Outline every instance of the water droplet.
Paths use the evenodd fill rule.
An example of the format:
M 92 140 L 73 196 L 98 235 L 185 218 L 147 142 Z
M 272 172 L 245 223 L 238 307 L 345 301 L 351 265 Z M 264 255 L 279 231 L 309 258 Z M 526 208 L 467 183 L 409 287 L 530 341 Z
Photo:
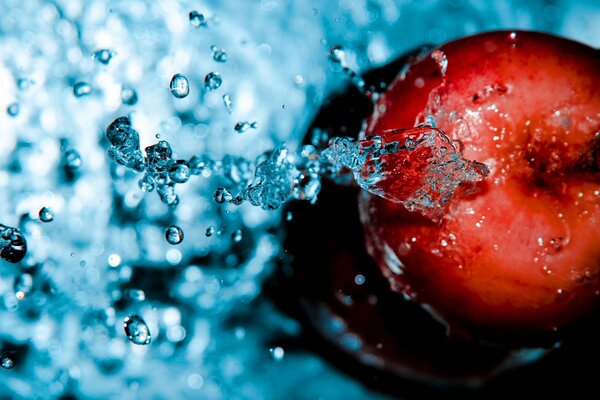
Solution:
M 431 58 L 437 63 L 439 68 L 442 75 L 445 75 L 447 70 L 448 62 L 446 54 L 442 51 L 440 50 L 436 50 L 431 53 Z
M 206 230 L 205 235 L 207 236 L 205 237 L 210 237 L 214 235 L 215 231 L 215 230 L 214 226 L 209 226 Z
M 346 63 L 345 57 L 345 53 L 341 45 L 336 45 L 332 47 L 331 47 L 329 51 L 329 56 L 330 60 L 337 64 L 344 66 Z
M 138 185 L 141 190 L 145 192 L 152 192 L 155 188 L 155 181 L 153 175 L 147 173 L 138 181 Z
M 15 362 L 14 364 L 14 360 L 9 352 L 4 352 L 0 357 L 0 366 L 5 369 L 10 369 L 14 368 Z
M 288 222 L 293 220 L 293 213 L 289 211 L 286 214 L 286 221 L 288 221 Z
M 168 243 L 172 245 L 176 245 L 180 244 L 183 240 L 184 238 L 184 234 L 181 228 L 175 225 L 170 225 L 165 231 L 165 237 Z
M 96 61 L 97 61 L 101 64 L 108 65 L 108 64 L 113 57 L 118 54 L 114 51 L 109 49 L 101 49 L 95 51 L 93 56 L 92 58 Z
M 274 347 L 276 348 L 271 348 L 269 349 L 271 356 L 275 362 L 276 361 L 279 362 L 283 360 L 285 353 L 284 349 L 281 347 Z
M 214 90 L 218 89 L 221 85 L 222 83 L 222 79 L 219 73 L 217 72 L 211 72 L 206 75 L 206 76 L 204 81 L 206 89 L 209 90 Z
M 73 92 L 75 96 L 79 98 L 82 97 L 89 95 L 92 91 L 92 87 L 89 83 L 85 82 L 77 82 L 73 87 Z
M 39 210 L 39 217 L 40 221 L 47 223 L 53 221 L 54 217 L 52 210 L 46 207 L 44 207 Z
M 122 260 L 121 256 L 120 255 L 116 253 L 113 253 L 109 255 L 108 260 L 108 265 L 111 267 L 115 268 L 119 266 L 121 264 Z
M 123 84 L 121 88 L 121 95 L 122 103 L 126 105 L 131 105 L 129 106 L 135 105 L 138 101 L 138 97 L 137 93 L 133 87 L 127 84 Z
M 11 117 L 17 116 L 20 110 L 20 106 L 19 103 L 15 102 L 13 102 L 7 107 L 7 111 L 8 115 L 13 116 Z
M 184 183 L 188 181 L 190 177 L 191 171 L 189 165 L 186 161 L 182 160 L 178 160 L 170 166 L 169 171 L 169 176 L 174 182 L 179 183 Z
M 175 74 L 172 78 L 170 82 L 170 90 L 173 96 L 180 99 L 188 96 L 190 90 L 189 85 L 188 79 L 183 75 L 179 74 Z
M 201 27 L 201 26 L 205 27 L 207 26 L 206 19 L 204 15 L 196 11 L 191 11 L 189 14 L 189 20 L 191 25 L 196 28 Z
M 17 79 L 17 85 L 19 89 L 19 90 L 24 91 L 28 90 L 30 88 L 31 84 L 32 83 L 30 79 L 26 78 L 21 78 Z
M 517 33 L 515 32 L 510 32 L 508 35 L 508 39 L 512 46 L 512 47 L 516 47 L 518 43 L 519 39 Z
M 359 286 L 364 284 L 366 280 L 364 276 L 365 275 L 359 274 L 357 275 L 356 275 L 354 280 L 357 285 L 359 285 Z
M 232 240 L 237 243 L 241 241 L 243 237 L 243 234 L 241 229 L 237 229 L 233 232 L 232 236 Z
M 140 317 L 136 315 L 132 315 L 124 318 L 124 329 L 125 333 L 130 341 L 135 344 L 140 345 L 148 345 L 151 341 L 151 337 L 149 329 L 144 320 Z
M 209 157 L 205 155 L 199 156 L 194 156 L 190 159 L 189 164 L 191 171 L 192 175 L 198 175 L 209 176 L 214 165 L 214 161 L 212 161 Z
M 258 128 L 258 124 L 255 120 L 254 122 L 242 121 L 243 122 L 238 122 L 234 127 L 235 131 L 239 132 L 237 133 L 242 133 L 248 130 L 249 129 L 256 129 Z
M 160 172 L 166 170 L 172 162 L 171 155 L 172 157 L 172 150 L 169 143 L 167 141 L 161 140 L 157 144 L 149 146 L 145 149 L 147 161 L 147 165 L 150 170 Z
M 211 46 L 212 58 L 213 56 L 214 61 L 223 63 L 227 61 L 227 52 L 223 49 L 221 49 L 216 46 Z
M 229 202 L 233 200 L 233 197 L 229 190 L 225 188 L 218 188 L 215 192 L 213 197 L 215 202 L 222 204 L 226 202 Z
M 143 290 L 137 289 L 128 289 L 126 292 L 126 297 L 130 299 L 136 301 L 144 301 L 146 297 L 145 298 L 145 293 Z
M 63 157 L 63 162 L 66 167 L 72 170 L 76 170 L 80 168 L 82 164 L 82 160 L 81 157 L 78 152 L 74 149 L 68 149 L 64 152 Z
M 230 113 L 232 112 L 232 101 L 229 94 L 225 94 L 224 96 L 223 94 L 223 102 L 229 114 Z
M 27 250 L 27 242 L 18 229 L 10 227 L 0 224 L 0 258 L 12 263 L 18 263 L 25 257 Z

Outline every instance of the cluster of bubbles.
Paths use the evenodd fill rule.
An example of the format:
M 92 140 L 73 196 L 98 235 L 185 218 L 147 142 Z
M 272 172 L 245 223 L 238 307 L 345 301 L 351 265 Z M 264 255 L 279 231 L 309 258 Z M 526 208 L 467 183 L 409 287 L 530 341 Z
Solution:
M 359 140 L 338 137 L 325 148 L 299 144 L 318 109 L 329 94 L 350 82 L 369 95 L 360 74 L 427 42 L 438 43 L 473 32 L 515 24 L 492 3 L 475 8 L 438 1 L 415 5 L 389 1 L 237 2 L 200 3 L 183 0 L 170 2 L 97 0 L 85 1 L 6 0 L 0 4 L 0 52 L 12 55 L 0 62 L 0 98 L 2 133 L 0 143 L 0 381 L 0 397 L 31 398 L 89 397 L 94 398 L 283 398 L 296 387 L 303 387 L 300 398 L 377 398 L 376 394 L 336 371 L 316 355 L 285 345 L 299 336 L 300 324 L 279 312 L 263 295 L 262 286 L 282 257 L 280 222 L 294 217 L 273 212 L 291 199 L 316 201 L 323 178 L 347 183 L 350 175 L 365 190 L 408 205 L 432 210 L 456 193 L 459 182 L 475 182 L 485 175 L 485 169 L 462 158 L 461 147 L 430 126 Z M 565 23 L 539 17 L 557 14 L 536 3 L 531 6 L 529 27 L 561 33 L 588 43 L 598 37 L 595 27 L 582 28 L 581 19 L 593 5 L 564 3 Z M 428 153 L 424 176 L 418 187 L 408 185 L 392 167 L 395 158 Z M 443 8 L 448 17 L 437 20 L 435 26 L 420 23 Z M 390 186 L 411 189 L 396 199 Z M 436 54 L 436 61 L 444 68 L 444 55 Z M 398 31 L 413 33 L 398 40 Z M 364 277 L 356 276 L 356 285 L 364 284 Z

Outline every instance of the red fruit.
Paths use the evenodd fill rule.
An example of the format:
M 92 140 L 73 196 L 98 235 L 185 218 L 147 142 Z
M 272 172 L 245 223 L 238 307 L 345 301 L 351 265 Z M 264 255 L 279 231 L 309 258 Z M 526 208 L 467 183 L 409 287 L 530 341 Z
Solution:
M 361 201 L 361 212 L 368 248 L 395 290 L 418 301 L 456 332 L 465 332 L 478 339 L 539 336 L 589 316 L 600 307 L 600 52 L 582 44 L 546 34 L 530 32 L 490 32 L 453 41 L 414 62 L 406 72 L 400 75 L 379 100 L 365 136 L 380 135 L 385 138 L 388 130 L 406 128 L 432 121 L 451 138 L 465 144 L 464 158 L 484 163 L 490 168 L 490 174 L 471 195 L 454 197 L 437 222 L 377 196 L 365 194 Z

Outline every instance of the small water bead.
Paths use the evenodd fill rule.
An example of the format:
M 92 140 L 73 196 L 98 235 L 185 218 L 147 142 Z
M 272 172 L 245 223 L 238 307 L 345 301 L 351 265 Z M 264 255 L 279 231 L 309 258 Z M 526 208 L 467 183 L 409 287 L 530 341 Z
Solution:
M 256 129 L 258 128 L 258 124 L 255 120 L 254 122 L 242 121 L 243 122 L 238 122 L 234 127 L 235 131 L 239 133 L 241 133 L 245 132 L 250 129 Z
M 206 90 L 215 90 L 219 88 L 222 84 L 222 79 L 219 73 L 217 72 L 211 72 L 206 75 L 204 81 Z
M 223 102 L 229 114 L 230 113 L 231 115 L 232 109 L 232 102 L 231 98 L 229 94 L 225 94 L 224 96 L 223 94 Z
M 217 204 L 222 204 L 226 202 L 229 202 L 233 200 L 233 196 L 228 189 L 224 188 L 218 188 L 215 192 L 213 197 L 215 202 L 219 203 Z
M 216 46 L 211 46 L 212 58 L 213 56 L 214 61 L 223 63 L 227 61 L 228 55 L 227 57 L 227 52 L 223 49 L 221 49 Z
M 44 207 L 40 209 L 38 214 L 40 221 L 45 222 L 43 223 L 48 223 L 53 221 L 54 217 L 52 210 L 46 207 Z
M 346 62 L 345 56 L 345 52 L 342 47 L 343 46 L 337 45 L 334 46 L 329 49 L 329 56 L 330 60 L 337 64 L 339 64 L 343 66 L 345 66 Z
M 20 106 L 19 103 L 15 102 L 12 103 L 7 106 L 7 112 L 10 116 L 14 117 L 18 115 L 20 110 Z
M 136 315 L 124 317 L 124 330 L 129 340 L 133 343 L 137 345 L 147 345 L 151 343 L 151 335 L 148 327 L 144 320 L 140 317 Z
M 145 293 L 143 290 L 137 289 L 128 289 L 125 294 L 126 294 L 126 297 L 132 300 L 137 301 L 144 301 L 146 298 Z
M 93 59 L 98 62 L 104 65 L 108 65 L 111 60 L 116 54 L 116 52 L 112 50 L 108 49 L 100 49 L 96 51 L 95 51 L 93 55 Z
M 172 78 L 170 82 L 170 89 L 171 93 L 174 97 L 179 99 L 184 98 L 188 95 L 190 91 L 188 79 L 183 75 L 179 74 L 175 74 Z
M 122 103 L 130 106 L 135 105 L 138 101 L 138 97 L 137 93 L 133 87 L 127 84 L 123 84 L 121 87 L 121 95 Z
M 274 347 L 276 348 L 271 348 L 269 349 L 271 356 L 275 362 L 276 361 L 279 362 L 283 360 L 285 353 L 284 349 L 281 347 Z
M 191 170 L 188 163 L 183 160 L 178 160 L 170 166 L 169 171 L 169 176 L 174 182 L 179 183 L 184 183 L 188 181 L 191 175 Z
M 5 369 L 10 369 L 14 368 L 15 363 L 14 360 L 9 352 L 4 352 L 0 357 L 0 366 Z
M 202 27 L 206 27 L 207 25 L 206 19 L 205 16 L 197 11 L 191 11 L 189 14 L 189 20 L 191 25 L 196 28 Z
M 27 242 L 18 229 L 10 227 L 0 224 L 0 258 L 12 263 L 18 263 L 25 257 L 27 250 Z
M 85 82 L 77 82 L 73 87 L 73 93 L 75 97 L 80 98 L 89 95 L 92 91 L 92 87 L 89 83 Z
M 173 182 L 165 183 L 159 183 L 157 187 L 157 192 L 162 202 L 172 207 L 176 207 L 179 203 L 180 200 L 178 195 L 175 192 L 174 185 L 176 184 Z
M 165 231 L 165 237 L 168 243 L 172 245 L 176 245 L 180 244 L 183 240 L 184 239 L 184 235 L 183 230 L 179 227 L 175 225 L 170 225 Z
M 445 76 L 446 72 L 448 64 L 448 60 L 446 55 L 443 51 L 439 50 L 436 50 L 431 53 L 431 57 L 438 65 L 440 69 L 440 72 Z
M 64 152 L 63 157 L 63 159 L 64 165 L 68 168 L 72 170 L 76 170 L 80 168 L 82 164 L 82 160 L 80 154 L 74 149 L 68 149 Z
M 205 237 L 210 237 L 214 235 L 215 233 L 215 227 L 213 226 L 209 226 L 206 230 L 205 235 L 207 236 Z
M 242 242 L 241 241 L 243 237 L 243 234 L 241 229 L 237 229 L 233 232 L 232 236 L 232 240 L 236 243 Z
M 32 81 L 30 79 L 26 78 L 21 78 L 17 79 L 17 86 L 21 91 L 25 91 L 29 89 L 31 85 Z

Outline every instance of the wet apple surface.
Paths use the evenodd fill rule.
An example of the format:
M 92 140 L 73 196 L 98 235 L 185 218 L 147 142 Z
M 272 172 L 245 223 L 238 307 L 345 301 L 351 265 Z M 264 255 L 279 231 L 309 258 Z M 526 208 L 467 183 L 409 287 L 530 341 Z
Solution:
M 472 195 L 452 199 L 439 220 L 432 220 L 376 196 L 362 194 L 360 207 L 367 247 L 394 290 L 417 301 L 449 327 L 451 332 L 477 339 L 538 344 L 552 336 L 558 329 L 591 316 L 600 306 L 600 175 L 598 167 L 600 144 L 600 59 L 598 50 L 565 39 L 534 32 L 492 32 L 457 40 L 423 56 L 408 66 L 378 101 L 365 134 L 385 136 L 387 131 L 422 124 L 432 124 L 465 145 L 464 158 L 485 163 L 491 172 Z

